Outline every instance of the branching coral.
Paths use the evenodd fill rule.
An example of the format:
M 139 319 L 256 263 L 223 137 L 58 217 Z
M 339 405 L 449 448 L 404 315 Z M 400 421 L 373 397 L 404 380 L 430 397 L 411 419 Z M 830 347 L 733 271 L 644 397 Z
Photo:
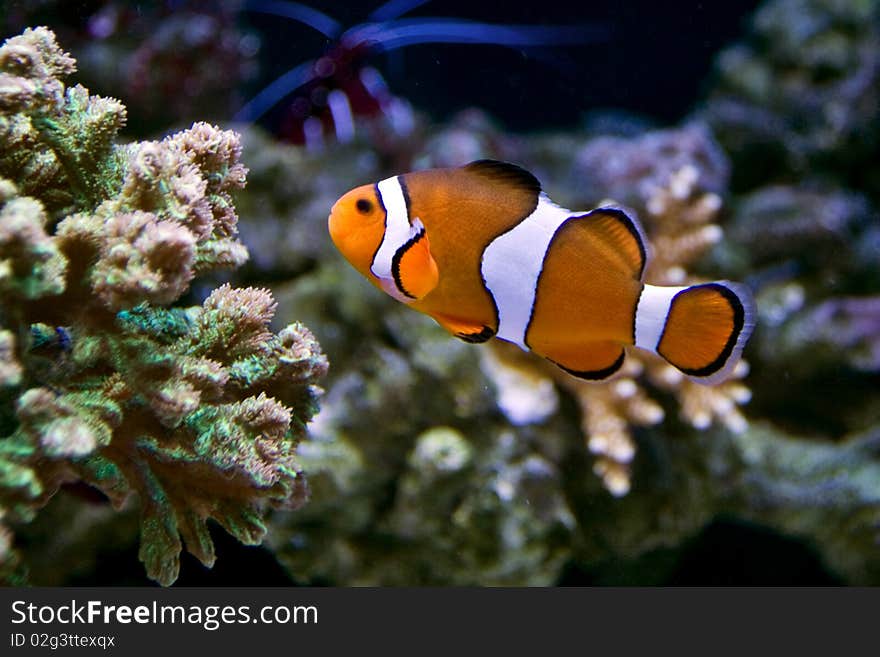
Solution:
M 620 195 L 637 208 L 653 248 L 645 281 L 657 285 L 680 285 L 699 280 L 688 273 L 688 268 L 722 238 L 723 232 L 715 222 L 722 198 L 701 183 L 702 171 L 708 168 L 712 187 L 722 186 L 726 171 L 724 160 L 705 131 L 693 125 L 682 130 L 654 133 L 633 141 L 616 138 L 599 138 L 586 147 L 579 157 L 580 166 L 593 170 L 593 178 L 615 178 Z M 748 424 L 737 407 L 750 399 L 750 392 L 741 382 L 749 368 L 742 362 L 729 381 L 711 388 L 695 383 L 656 356 L 630 349 L 622 373 L 605 384 L 586 383 L 503 344 L 494 344 L 494 354 L 501 360 L 486 367 L 502 391 L 506 389 L 503 379 L 510 370 L 536 370 L 545 372 L 536 384 L 530 405 L 546 406 L 541 391 L 549 377 L 573 395 L 582 410 L 582 428 L 590 451 L 597 456 L 594 470 L 612 494 L 625 495 L 630 489 L 630 465 L 637 451 L 631 427 L 655 425 L 664 420 L 664 409 L 646 390 L 643 384 L 672 394 L 679 404 L 681 417 L 693 427 L 703 430 L 717 420 L 732 431 L 744 431 Z M 505 412 L 516 422 L 517 409 Z
M 208 566 L 215 556 L 205 521 L 213 519 L 244 543 L 259 543 L 265 531 L 261 513 L 266 506 L 295 507 L 303 503 L 308 492 L 294 451 L 317 404 L 315 382 L 327 365 L 314 338 L 302 325 L 292 324 L 275 336 L 268 327 L 277 306 L 266 289 L 219 287 L 199 307 L 167 308 L 187 292 L 193 276 L 242 264 L 248 253 L 236 238 L 237 218 L 230 194 L 246 181 L 237 134 L 202 123 L 158 142 L 115 145 L 114 138 L 126 115 L 119 102 L 90 96 L 83 87 L 66 88 L 61 78 L 73 71 L 73 61 L 59 49 L 51 32 L 39 27 L 7 41 L 0 52 L 0 193 L 0 381 L 2 392 L 0 455 L 0 517 L 27 520 L 66 482 L 83 481 L 101 490 L 118 507 L 134 491 L 141 504 L 141 556 L 149 576 L 167 585 L 176 579 L 182 545 Z

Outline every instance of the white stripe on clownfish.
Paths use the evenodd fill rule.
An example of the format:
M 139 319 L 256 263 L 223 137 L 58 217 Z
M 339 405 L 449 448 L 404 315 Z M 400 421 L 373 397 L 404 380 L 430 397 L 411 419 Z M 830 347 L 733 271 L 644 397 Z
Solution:
M 557 205 L 541 191 L 535 210 L 513 228 L 497 237 L 484 249 L 481 266 L 481 273 L 486 286 L 493 298 L 498 312 L 498 322 L 497 337 L 513 342 L 524 349 L 528 349 L 525 339 L 534 306 L 538 283 L 547 251 L 556 232 L 568 219 L 575 215 L 570 211 Z
M 680 292 L 688 287 L 662 287 L 645 284 L 637 303 L 635 317 L 635 346 L 655 352 L 663 335 L 673 298 Z
M 373 259 L 370 270 L 378 279 L 383 290 L 397 300 L 406 303 L 410 302 L 414 299 L 399 286 L 393 272 L 395 255 L 420 233 L 424 233 L 424 225 L 419 218 L 409 219 L 409 207 L 403 182 L 399 175 L 380 181 L 377 185 L 377 196 L 386 213 L 385 229 L 381 243 Z

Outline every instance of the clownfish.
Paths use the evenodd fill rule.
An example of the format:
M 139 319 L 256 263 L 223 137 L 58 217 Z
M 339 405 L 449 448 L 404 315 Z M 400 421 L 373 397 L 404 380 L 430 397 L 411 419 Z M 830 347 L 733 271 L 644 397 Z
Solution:
M 655 286 L 643 283 L 649 250 L 636 217 L 620 207 L 607 206 L 584 212 L 573 212 L 554 204 L 531 173 L 513 164 L 481 159 L 461 167 L 411 172 L 350 190 L 333 205 L 328 221 L 331 239 L 352 266 L 377 287 L 416 310 L 429 315 L 455 337 L 475 344 L 497 337 L 541 355 L 575 377 L 597 381 L 611 377 L 623 366 L 626 345 L 656 353 L 689 377 L 704 383 L 718 383 L 731 373 L 755 325 L 755 306 L 746 287 L 726 281 L 678 287 Z

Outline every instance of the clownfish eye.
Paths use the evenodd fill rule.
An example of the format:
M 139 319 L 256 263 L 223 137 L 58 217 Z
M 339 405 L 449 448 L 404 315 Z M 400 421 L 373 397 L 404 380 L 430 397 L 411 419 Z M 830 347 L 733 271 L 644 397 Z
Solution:
M 356 210 L 362 214 L 368 214 L 372 212 L 373 208 L 372 202 L 367 199 L 361 198 L 356 201 Z

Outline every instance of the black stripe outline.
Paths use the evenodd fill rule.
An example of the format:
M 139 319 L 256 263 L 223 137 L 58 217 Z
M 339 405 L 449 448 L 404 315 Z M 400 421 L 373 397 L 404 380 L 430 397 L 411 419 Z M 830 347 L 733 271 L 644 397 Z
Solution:
M 409 249 L 420 241 L 426 234 L 424 229 L 420 229 L 417 234 L 412 237 L 402 246 L 397 250 L 392 258 L 391 269 L 393 278 L 396 286 L 401 293 L 411 299 L 416 299 L 417 297 L 408 292 L 404 286 L 400 274 L 400 266 L 402 257 Z
M 383 213 L 383 230 L 382 237 L 377 246 L 370 263 L 370 271 L 371 273 L 375 263 L 375 259 L 384 241 L 385 235 L 387 231 L 387 210 L 384 203 L 381 192 L 380 193 L 378 182 L 374 186 L 374 190 L 379 206 Z
M 734 291 L 724 285 L 717 283 L 710 283 L 691 286 L 679 292 L 673 297 L 663 330 L 657 344 L 657 353 L 659 354 L 685 374 L 696 377 L 707 377 L 721 370 L 729 360 L 744 326 L 745 311 L 741 301 Z M 661 352 L 659 348 L 664 338 L 669 319 L 676 301 L 680 296 L 698 288 L 708 288 L 716 290 L 728 301 L 733 311 L 733 328 L 724 347 L 717 358 L 709 364 L 701 368 L 689 369 L 678 367 Z
M 405 174 L 396 177 L 400 187 L 405 204 L 406 217 L 409 224 L 412 225 L 413 222 L 411 208 L 411 198 L 405 180 Z
M 606 379 L 610 377 L 618 371 L 622 366 L 625 360 L 625 351 L 621 346 L 621 354 L 611 366 L 600 370 L 590 371 L 580 371 L 571 369 L 553 360 L 548 358 L 552 362 L 561 369 L 571 375 L 581 379 L 593 381 L 598 381 Z
M 647 264 L 647 252 L 643 236 L 636 223 L 623 209 L 616 207 L 608 206 L 594 209 L 582 216 L 587 217 L 599 212 L 612 215 L 618 219 L 625 227 L 635 240 L 638 246 L 641 262 L 638 275 L 638 280 L 641 280 Z

